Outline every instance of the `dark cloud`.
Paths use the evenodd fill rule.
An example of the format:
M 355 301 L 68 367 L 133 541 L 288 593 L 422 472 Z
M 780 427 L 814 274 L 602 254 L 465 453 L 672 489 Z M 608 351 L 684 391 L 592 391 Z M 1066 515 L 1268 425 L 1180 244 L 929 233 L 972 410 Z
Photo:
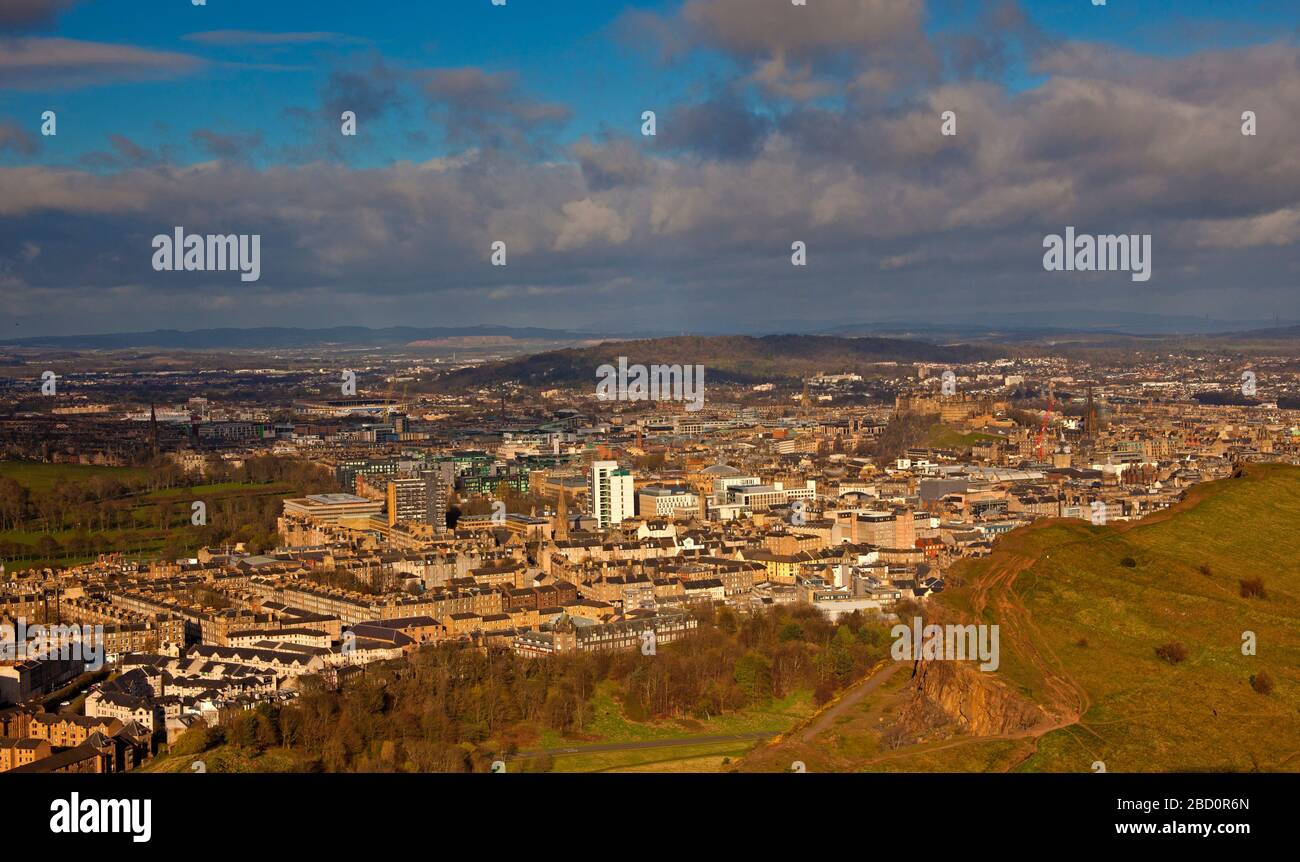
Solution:
M 234 160 L 247 158 L 262 145 L 263 137 L 260 133 L 244 134 L 223 134 L 208 130 L 200 129 L 192 133 L 191 139 L 206 152 L 218 158 Z
M 0 121 L 0 154 L 11 152 L 28 157 L 35 155 L 39 150 L 39 139 L 28 132 L 16 122 L 12 120 Z
M 941 34 L 934 39 L 939 54 L 943 57 L 950 77 L 956 79 L 1002 80 L 1016 69 L 1020 68 L 1054 45 L 1053 40 L 1034 23 L 1015 0 L 988 0 L 981 5 L 974 24 L 963 30 Z
M 633 9 L 618 15 L 611 27 L 611 33 L 623 45 L 651 56 L 663 63 L 667 63 L 687 53 L 692 47 L 690 34 L 674 20 L 655 13 Z
M 282 108 L 281 115 L 295 130 L 288 138 L 292 142 L 278 148 L 274 156 L 288 163 L 303 163 L 321 160 L 346 161 L 356 156 L 360 148 L 352 144 L 359 139 L 343 137 L 340 133 L 343 113 L 351 111 L 355 114 L 358 134 L 363 141 L 375 122 L 391 116 L 401 117 L 407 115 L 412 81 L 409 73 L 388 63 L 378 53 L 371 52 L 330 68 L 319 92 L 319 104 L 310 107 L 298 105 Z
M 699 38 L 737 55 L 752 57 L 783 55 L 796 59 L 810 59 L 827 53 L 880 49 L 905 43 L 919 46 L 923 39 L 921 25 L 924 8 L 924 0 L 822 0 L 801 7 L 788 3 L 756 3 L 751 0 L 687 0 L 680 16 Z
M 403 103 L 402 89 L 403 74 L 376 56 L 370 59 L 370 63 L 358 68 L 339 68 L 331 71 L 322 92 L 322 103 L 328 120 L 337 121 L 343 111 L 352 111 L 369 121 L 383 116 Z
M 82 157 L 82 163 L 96 169 L 122 169 L 159 166 L 171 161 L 168 147 L 164 146 L 155 151 L 151 150 L 120 134 L 111 134 L 108 138 L 113 152 L 100 151 L 89 153 Z
M 587 187 L 593 191 L 606 191 L 623 186 L 639 185 L 648 179 L 652 166 L 634 143 L 624 137 L 604 140 L 598 143 L 583 137 L 570 148 L 571 155 L 577 160 Z
M 454 145 L 479 146 L 492 149 L 535 152 L 541 149 L 540 135 L 558 128 L 569 120 L 572 111 L 565 105 L 537 100 L 527 96 L 521 91 L 515 73 L 494 73 L 475 67 L 432 69 L 418 74 L 422 91 L 428 102 L 431 115 L 442 124 L 446 139 Z
M 672 150 L 694 153 L 709 157 L 730 159 L 751 158 L 757 153 L 772 126 L 771 119 L 752 110 L 738 97 L 728 94 L 715 97 L 705 102 L 680 106 L 672 111 L 660 122 L 657 136 L 661 144 Z
M 933 74 L 938 65 L 923 29 L 924 0 L 822 0 L 802 7 L 782 2 L 755 2 L 751 0 L 687 0 L 677 14 L 665 17 L 643 12 L 628 13 L 615 28 L 626 41 L 658 43 L 661 60 L 670 61 L 694 49 L 717 50 L 739 61 L 748 71 L 748 79 L 773 97 L 804 101 L 828 95 L 842 87 L 844 80 L 871 70 L 884 70 L 892 87 L 921 73 Z

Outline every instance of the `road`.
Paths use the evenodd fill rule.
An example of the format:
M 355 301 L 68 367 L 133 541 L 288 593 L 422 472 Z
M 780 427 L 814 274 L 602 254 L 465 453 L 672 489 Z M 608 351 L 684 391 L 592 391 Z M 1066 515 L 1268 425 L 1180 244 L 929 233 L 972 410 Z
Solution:
M 760 740 L 777 735 L 770 732 L 750 732 L 750 733 L 658 739 L 630 742 L 609 743 L 520 751 L 510 759 L 537 757 L 547 755 L 553 756 L 650 749 Z
M 873 675 L 850 690 L 831 706 L 822 712 L 800 735 L 800 741 L 806 744 L 811 743 L 817 735 L 825 731 L 831 727 L 836 718 L 855 705 L 887 680 L 902 667 L 912 667 L 910 662 L 891 662 Z

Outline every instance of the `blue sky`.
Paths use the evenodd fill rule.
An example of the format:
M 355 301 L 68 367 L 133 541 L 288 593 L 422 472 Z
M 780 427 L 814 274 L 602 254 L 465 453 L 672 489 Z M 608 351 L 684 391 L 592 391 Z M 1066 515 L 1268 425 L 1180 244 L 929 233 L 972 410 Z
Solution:
M 100 0 L 75 7 L 60 19 L 59 37 L 119 43 L 194 56 L 205 65 L 175 79 L 5 93 L 5 111 L 30 116 L 52 108 L 63 118 L 59 141 L 41 154 L 41 161 L 58 164 L 105 145 L 110 133 L 137 140 L 172 142 L 180 160 L 206 157 L 186 138 L 192 129 L 207 128 L 228 133 L 262 131 L 268 143 L 290 144 L 297 130 L 283 117 L 286 107 L 315 107 L 331 70 L 368 66 L 378 59 L 401 69 L 472 66 L 516 74 L 527 91 L 568 105 L 574 113 L 564 132 L 574 137 L 616 123 L 639 124 L 640 106 L 675 100 L 715 64 L 703 59 L 666 73 L 648 52 L 640 53 L 614 27 L 626 9 L 607 0 L 517 1 L 495 8 L 486 0 L 439 0 L 433 3 L 263 2 L 256 0 L 213 0 L 205 7 L 151 0 Z M 376 129 L 367 120 L 364 129 L 384 144 L 354 156 L 357 164 L 372 164 L 395 158 L 422 159 L 446 151 L 438 140 L 421 146 L 391 133 L 418 122 L 419 116 L 381 118 Z M 298 43 L 234 45 L 195 41 L 195 34 L 225 30 L 252 31 L 265 34 L 322 34 Z M 669 7 L 668 2 L 637 8 Z
M 214 0 L 199 8 L 181 0 L 99 0 L 74 6 L 59 18 L 58 37 L 124 44 L 191 56 L 201 63 L 192 72 L 171 79 L 7 92 L 1 98 L 4 112 L 30 118 L 52 108 L 62 117 L 61 135 L 39 154 L 40 163 L 67 164 L 88 152 L 106 148 L 109 134 L 171 147 L 176 160 L 193 161 L 208 157 L 188 136 L 197 128 L 229 134 L 261 133 L 268 144 L 291 145 L 300 130 L 285 118 L 285 108 L 316 106 L 331 69 L 363 68 L 378 59 L 402 69 L 473 66 L 517 75 L 527 92 L 568 106 L 574 114 L 562 131 L 569 139 L 619 125 L 637 126 L 642 108 L 670 104 L 728 73 L 730 61 L 698 52 L 681 64 L 662 64 L 650 39 L 618 25 L 631 10 L 670 13 L 681 5 L 674 0 L 623 5 L 609 0 L 515 0 L 496 8 L 487 0 L 400 2 Z M 1296 30 L 1297 14 L 1289 1 L 1226 4 L 1219 0 L 1112 0 L 1102 9 L 1087 0 L 1028 0 L 1022 7 L 1043 30 L 1081 40 L 1105 42 L 1156 55 L 1176 55 L 1209 46 L 1242 45 L 1266 41 Z M 442 141 L 412 142 L 398 131 L 420 123 L 418 114 L 367 121 L 363 130 L 380 143 L 345 157 L 356 165 L 375 165 L 393 159 L 421 160 L 448 152 Z M 941 0 L 928 7 L 925 28 L 936 35 L 978 23 L 978 4 L 965 0 Z M 265 44 L 216 44 L 195 39 L 212 31 L 246 31 L 270 36 L 295 33 L 303 41 Z M 1040 79 L 1017 67 L 1004 77 L 1010 87 L 1027 87 Z
M 1300 12 L 1291 0 L 1107 0 L 815 0 L 795 11 L 783 0 L 549 0 L 390 2 L 208 0 L 14 0 L 0 11 L 0 189 L 0 310 L 32 333 L 143 326 L 434 322 L 606 327 L 632 315 L 671 329 L 711 329 L 775 319 L 808 320 L 996 312 L 1147 311 L 1237 319 L 1300 318 L 1296 243 L 1300 236 L 1300 47 Z M 1070 223 L 1095 231 L 1152 233 L 1157 275 L 1139 292 L 1124 278 L 1070 275 L 1044 280 L 1039 241 Z M 198 229 L 263 234 L 264 277 L 251 285 L 199 273 L 154 273 L 141 251 L 152 235 L 183 223 Z M 508 269 L 483 268 L 483 249 L 500 238 L 516 252 Z M 812 265 L 794 272 L 787 259 L 792 238 L 810 243 Z M 956 109 L 961 133 L 939 137 L 938 112 Z M 339 109 L 357 110 L 360 134 L 339 136 Z M 1240 135 L 1242 109 L 1260 112 L 1258 136 Z M 639 135 L 642 110 L 659 114 L 659 136 Z M 39 135 L 42 111 L 57 111 L 58 136 Z

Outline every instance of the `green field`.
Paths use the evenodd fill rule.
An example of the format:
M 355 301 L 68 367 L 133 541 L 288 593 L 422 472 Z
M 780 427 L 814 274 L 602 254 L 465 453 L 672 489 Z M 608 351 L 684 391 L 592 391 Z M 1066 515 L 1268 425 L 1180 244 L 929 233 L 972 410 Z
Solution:
M 979 433 L 960 433 L 940 423 L 936 423 L 930 427 L 926 438 L 925 445 L 933 448 L 954 449 L 966 449 L 978 443 L 989 441 L 995 441 L 1005 439 L 994 435 Z
M 734 713 L 714 716 L 704 720 L 686 719 L 643 722 L 636 722 L 627 718 L 612 694 L 614 686 L 605 681 L 598 686 L 591 702 L 592 716 L 581 739 L 568 739 L 552 732 L 545 733 L 536 747 L 551 748 L 587 742 L 638 742 L 659 739 L 674 739 L 694 735 L 701 736 L 766 732 L 779 733 L 812 712 L 811 699 L 808 692 L 795 692 L 782 699 Z
M 738 758 L 755 744 L 757 735 L 777 736 L 814 712 L 810 692 L 794 692 L 784 698 L 753 706 L 742 711 L 698 720 L 689 718 L 640 722 L 627 718 L 613 695 L 614 686 L 607 682 L 599 684 L 591 702 L 592 714 L 581 736 L 565 737 L 550 730 L 541 734 L 537 742 L 521 747 L 526 750 L 573 748 L 611 744 L 673 743 L 650 748 L 553 754 L 554 772 L 614 771 L 656 763 L 669 772 L 681 768 L 691 771 L 717 771 L 723 757 Z M 710 740 L 721 736 L 747 737 L 721 741 Z
M 226 482 L 137 492 L 126 499 L 129 509 L 129 526 L 105 529 L 69 529 L 42 531 L 30 519 L 25 528 L 0 531 L 0 543 L 31 547 L 30 552 L 6 553 L 6 572 L 15 572 L 30 568 L 71 566 L 93 561 L 97 554 L 89 552 L 52 556 L 42 555 L 38 545 L 43 536 L 49 536 L 67 548 L 78 537 L 91 533 L 101 538 L 107 550 L 120 551 L 133 560 L 155 558 L 170 545 L 194 549 L 201 545 L 203 537 L 191 522 L 190 503 L 199 499 L 207 505 L 210 525 L 223 503 L 234 503 L 241 498 L 284 497 L 295 493 L 288 485 Z M 60 480 L 81 483 L 100 475 L 124 481 L 143 478 L 149 472 L 145 469 L 89 465 L 2 461 L 0 465 L 0 477 L 12 478 L 35 495 L 49 493 Z
M 0 477 L 11 478 L 33 491 L 47 491 L 53 488 L 57 480 L 84 481 L 96 476 L 107 476 L 122 481 L 144 477 L 148 472 L 143 468 L 115 467 L 109 466 L 12 461 L 0 461 Z
M 200 752 L 178 740 L 177 745 L 172 751 L 159 754 L 136 771 L 152 773 L 194 773 L 193 763 L 202 760 L 204 771 L 214 773 L 265 773 L 302 771 L 303 767 L 291 750 L 272 748 L 257 754 L 246 752 L 233 745 L 225 744 Z

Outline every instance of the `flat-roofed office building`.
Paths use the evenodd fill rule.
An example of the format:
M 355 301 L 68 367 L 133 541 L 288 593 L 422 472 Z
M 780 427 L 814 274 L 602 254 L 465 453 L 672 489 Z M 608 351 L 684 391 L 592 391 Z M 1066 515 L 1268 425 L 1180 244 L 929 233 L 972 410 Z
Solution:
M 341 519 L 354 519 L 378 516 L 383 512 L 384 502 L 344 493 L 310 495 L 302 498 L 291 498 L 284 501 L 284 515 L 307 518 L 319 523 L 337 524 Z

